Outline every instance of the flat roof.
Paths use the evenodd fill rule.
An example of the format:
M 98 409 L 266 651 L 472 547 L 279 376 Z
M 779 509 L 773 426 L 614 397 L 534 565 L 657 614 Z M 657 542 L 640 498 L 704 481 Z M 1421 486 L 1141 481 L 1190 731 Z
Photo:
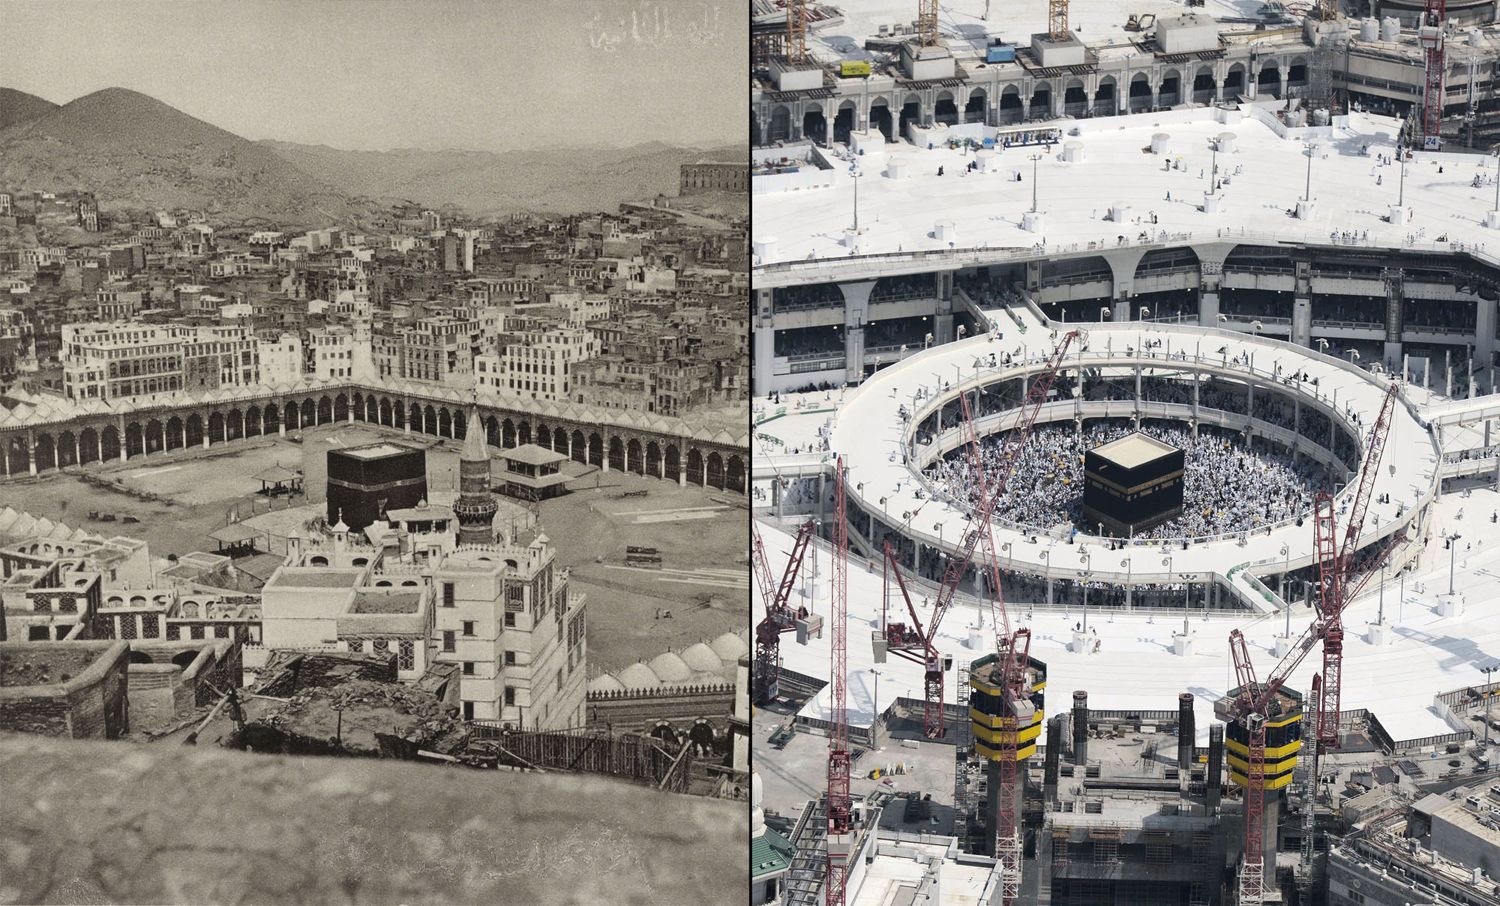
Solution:
M 416 448 L 396 444 L 388 442 L 378 442 L 372 444 L 329 451 L 363 460 L 376 459 L 405 453 L 416 452 Z
M 504 460 L 532 465 L 545 465 L 563 461 L 568 458 L 565 454 L 559 453 L 535 444 L 528 443 L 510 449 L 502 450 L 499 455 Z
M 1096 448 L 1091 451 L 1126 469 L 1132 469 L 1171 453 L 1178 452 L 1177 448 L 1155 438 L 1140 432 L 1134 432 L 1119 439 Z
M 353 587 L 363 574 L 363 570 L 355 569 L 346 569 L 312 566 L 314 567 L 285 567 L 269 581 L 267 586 L 311 588 L 334 588 Z
M 423 593 L 406 589 L 361 589 L 356 592 L 355 598 L 349 609 L 349 613 L 366 614 L 404 614 L 417 613 Z

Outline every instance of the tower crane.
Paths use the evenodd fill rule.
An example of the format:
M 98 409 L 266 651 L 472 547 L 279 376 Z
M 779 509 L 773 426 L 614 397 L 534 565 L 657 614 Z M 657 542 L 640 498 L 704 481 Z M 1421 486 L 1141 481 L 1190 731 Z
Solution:
M 779 678 L 779 641 L 781 634 L 792 630 L 797 615 L 788 604 L 791 592 L 801 568 L 815 525 L 810 519 L 800 527 L 794 540 L 791 553 L 779 583 L 774 582 L 759 531 L 752 526 L 752 560 L 764 603 L 765 617 L 756 625 L 753 692 L 755 702 L 764 702 L 776 698 Z
M 807 0 L 787 0 L 787 35 L 785 45 L 785 53 L 788 64 L 799 65 L 807 61 L 806 37 L 807 23 Z
M 1446 0 L 1427 0 L 1418 33 L 1419 42 L 1424 49 L 1425 63 L 1425 77 L 1422 116 L 1422 148 L 1436 151 L 1440 146 L 1440 130 L 1444 97 L 1443 87 L 1446 64 L 1445 59 L 1444 34 L 1446 27 Z
M 1367 439 L 1367 449 L 1341 543 L 1338 539 L 1333 495 L 1321 491 L 1315 498 L 1314 518 L 1315 548 L 1319 568 L 1316 626 L 1323 643 L 1323 666 L 1320 692 L 1317 702 L 1316 736 L 1319 753 L 1339 746 L 1338 729 L 1341 695 L 1341 668 L 1344 632 L 1341 613 L 1358 592 L 1350 574 L 1354 552 L 1364 525 L 1378 469 L 1391 426 L 1391 415 L 1399 385 L 1393 381 L 1388 388 L 1376 421 Z M 1382 551 L 1376 562 L 1376 568 L 1388 551 Z M 1366 571 L 1366 581 L 1374 571 Z
M 991 545 L 991 516 L 1018 461 L 1040 407 L 1051 390 L 1069 346 L 1079 335 L 1077 330 L 1064 335 L 1044 368 L 1031 382 L 1015 428 L 1006 435 L 990 484 L 985 484 L 982 469 L 975 471 L 980 478 L 979 504 L 972 513 L 957 552 L 951 555 L 925 628 L 900 577 L 899 566 L 888 549 L 886 556 L 888 571 L 894 569 L 898 587 L 912 621 L 911 625 L 886 622 L 886 641 L 890 652 L 924 665 L 925 671 L 924 734 L 931 739 L 941 738 L 945 731 L 943 703 L 943 660 L 935 644 L 939 628 L 973 559 L 976 547 L 982 538 Z M 960 400 L 968 422 L 968 398 L 961 393 Z M 998 571 L 994 571 L 991 583 L 998 590 Z M 998 614 L 1004 618 L 1002 606 Z
M 852 809 L 850 795 L 851 756 L 848 739 L 847 700 L 847 600 L 848 532 L 846 517 L 844 463 L 840 455 L 835 461 L 835 516 L 833 525 L 831 635 L 832 652 L 830 734 L 827 776 L 826 812 L 827 822 L 827 867 L 824 886 L 826 906 L 845 906 L 845 890 L 848 873 L 848 853 L 835 850 L 835 839 L 848 836 L 852 828 Z
M 940 0 L 918 0 L 917 30 L 920 46 L 933 46 L 939 44 L 939 22 Z

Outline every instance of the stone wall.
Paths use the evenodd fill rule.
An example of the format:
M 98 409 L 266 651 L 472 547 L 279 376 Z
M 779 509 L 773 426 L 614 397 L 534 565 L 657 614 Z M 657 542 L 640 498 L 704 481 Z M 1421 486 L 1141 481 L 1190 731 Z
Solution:
M 407 903 L 488 904 L 688 904 L 743 903 L 749 886 L 747 865 L 748 811 L 745 803 L 663 793 L 601 778 L 468 770 L 377 760 L 296 758 L 173 745 L 125 745 L 0 734 L 0 789 L 20 792 L 6 798 L 6 820 L 0 823 L 0 872 L 7 901 L 39 904 L 104 902 L 401 904 Z
M 28 662 L 44 669 L 50 653 L 71 664 L 76 663 L 80 652 L 87 652 L 93 657 L 80 673 L 59 672 L 54 679 L 25 685 L 9 683 L 0 687 L 0 730 L 79 738 L 115 739 L 129 730 L 127 679 L 129 647 L 125 642 L 76 641 L 63 643 L 27 642 L 0 642 L 0 661 Z
M 734 708 L 734 686 L 729 684 L 681 687 L 666 686 L 649 690 L 598 692 L 587 693 L 586 702 L 587 725 L 593 727 L 611 727 L 616 730 L 648 732 L 660 721 L 667 721 L 680 731 L 689 727 L 701 717 L 720 729 L 727 725 Z

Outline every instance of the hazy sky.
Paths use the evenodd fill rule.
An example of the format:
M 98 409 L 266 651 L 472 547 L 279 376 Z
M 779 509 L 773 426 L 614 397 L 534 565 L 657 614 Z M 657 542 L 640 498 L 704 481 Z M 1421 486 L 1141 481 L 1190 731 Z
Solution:
M 61 104 L 110 85 L 131 88 L 244 137 L 326 144 L 347 149 L 454 148 L 501 150 L 569 142 L 592 145 L 627 145 L 657 139 L 686 145 L 743 143 L 747 132 L 748 0 L 242 0 L 97 2 L 4 0 L 0 4 L 0 32 L 8 35 L 0 62 L 0 83 Z

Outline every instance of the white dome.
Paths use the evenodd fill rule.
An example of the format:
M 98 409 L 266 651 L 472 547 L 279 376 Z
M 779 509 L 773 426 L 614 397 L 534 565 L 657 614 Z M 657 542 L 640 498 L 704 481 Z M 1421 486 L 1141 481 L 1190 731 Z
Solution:
M 617 679 L 627 689 L 634 690 L 654 688 L 660 684 L 660 680 L 652 670 L 645 663 L 635 663 L 626 668 L 617 675 Z
M 709 672 L 717 674 L 723 665 L 722 659 L 706 643 L 700 642 L 689 647 L 682 652 L 681 657 L 688 667 L 695 672 Z
M 682 658 L 671 652 L 664 652 L 649 662 L 650 668 L 663 683 L 683 683 L 690 680 L 692 672 Z
M 743 639 L 737 634 L 730 632 L 726 632 L 714 640 L 710 646 L 716 654 L 720 657 L 721 661 L 730 662 L 734 661 L 748 652 L 748 647 Z
M 625 690 L 625 686 L 617 679 L 613 675 L 605 674 L 590 681 L 587 686 L 587 692 L 616 692 Z
M 752 770 L 750 779 L 751 783 L 750 797 L 752 810 L 751 825 L 751 837 L 756 838 L 762 836 L 765 831 L 764 814 L 762 806 L 763 792 L 763 783 L 757 772 Z

